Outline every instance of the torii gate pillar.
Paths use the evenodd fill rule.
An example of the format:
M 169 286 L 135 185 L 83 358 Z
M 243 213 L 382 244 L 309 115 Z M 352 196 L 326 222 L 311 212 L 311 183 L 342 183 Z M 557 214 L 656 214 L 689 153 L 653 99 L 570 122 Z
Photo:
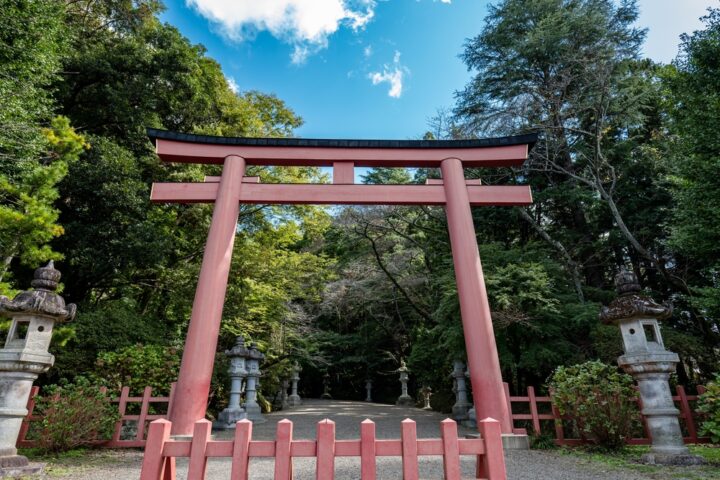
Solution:
M 168 415 L 172 421 L 172 434 L 177 435 L 191 434 L 195 422 L 205 417 L 220 327 L 231 263 L 240 205 L 239 201 L 242 184 L 241 180 L 245 172 L 245 159 L 232 155 L 225 158 L 223 169 L 196 290 L 177 384 L 171 411 Z
M 514 432 L 504 389 L 486 289 L 480 259 L 462 162 L 458 159 L 451 158 L 441 161 L 441 169 L 446 199 L 446 212 L 462 320 L 467 356 L 471 379 L 473 399 L 478 420 L 491 417 L 500 421 L 502 432 L 508 434 Z

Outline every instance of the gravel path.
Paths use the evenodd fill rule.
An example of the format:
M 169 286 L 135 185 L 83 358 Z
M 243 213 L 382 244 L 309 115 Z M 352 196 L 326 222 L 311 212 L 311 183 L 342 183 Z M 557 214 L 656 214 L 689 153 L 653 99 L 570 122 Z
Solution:
M 336 438 L 341 439 L 359 438 L 359 423 L 367 417 L 376 423 L 377 438 L 400 438 L 400 421 L 410 417 L 417 422 L 418 438 L 439 438 L 439 422 L 446 417 L 442 414 L 410 408 L 360 402 L 311 400 L 299 407 L 267 415 L 268 422 L 253 426 L 253 439 L 274 440 L 276 422 L 284 418 L 294 421 L 294 439 L 314 439 L 317 421 L 328 417 L 336 422 Z M 506 452 L 508 478 L 512 480 L 534 480 L 539 479 L 566 480 L 645 480 L 662 477 L 647 476 L 610 467 L 577 457 L 549 451 Z M 97 450 L 76 459 L 67 459 L 48 465 L 46 478 L 70 478 L 78 480 L 138 479 L 143 453 L 139 451 Z M 336 458 L 336 480 L 357 479 L 359 475 L 359 458 Z M 378 479 L 401 479 L 401 458 L 387 458 L 377 459 Z M 421 477 L 427 479 L 442 479 L 442 463 L 440 457 L 419 457 Z M 273 459 L 252 459 L 249 473 L 253 480 L 273 479 Z M 229 480 L 230 459 L 210 459 L 207 480 Z M 298 458 L 293 460 L 295 480 L 315 479 L 314 458 Z M 472 478 L 474 471 L 474 458 L 462 457 L 463 477 Z M 187 464 L 186 459 L 178 459 L 178 479 L 185 479 Z M 232 438 L 232 432 L 217 432 L 216 439 Z M 459 434 L 471 433 L 471 430 L 461 427 Z

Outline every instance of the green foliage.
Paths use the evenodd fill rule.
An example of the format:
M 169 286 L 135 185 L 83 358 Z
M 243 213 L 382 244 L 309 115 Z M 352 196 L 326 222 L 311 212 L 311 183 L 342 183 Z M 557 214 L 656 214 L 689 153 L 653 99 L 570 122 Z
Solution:
M 569 415 L 576 423 L 581 434 L 600 448 L 615 450 L 623 448 L 626 439 L 630 437 L 639 420 L 639 414 L 636 403 L 633 401 L 638 395 L 634 389 L 632 377 L 619 371 L 616 367 L 597 361 L 592 361 L 566 367 L 558 367 L 549 380 L 549 386 L 553 391 L 553 402 L 562 415 Z
M 115 423 L 119 420 L 120 416 L 116 406 L 110 402 L 108 397 L 100 391 L 99 387 L 82 377 L 77 377 L 74 383 L 63 383 L 45 388 L 43 397 L 38 400 L 35 407 L 37 414 L 43 417 L 36 439 L 39 447 L 44 453 L 58 453 L 81 447 L 94 445 L 104 440 L 109 440 L 114 430 Z
M 707 383 L 705 392 L 698 397 L 697 411 L 703 414 L 703 419 L 701 425 L 701 435 L 705 435 L 710 437 L 713 443 L 720 443 L 720 374 L 716 374 L 714 380 Z
M 117 391 L 123 386 L 129 386 L 132 393 L 141 393 L 146 386 L 152 387 L 154 395 L 165 395 L 169 394 L 171 383 L 177 379 L 180 363 L 180 352 L 176 349 L 158 345 L 135 345 L 115 351 L 100 353 L 95 363 L 95 371 L 94 376 L 97 382 Z
M 60 197 L 56 186 L 67 174 L 69 166 L 87 146 L 83 137 L 75 132 L 66 117 L 55 117 L 51 123 L 51 127 L 42 130 L 47 150 L 44 159 L 28 160 L 23 168 L 14 172 L 0 170 L 0 257 L 3 261 L 0 271 L 0 293 L 8 293 L 9 284 L 3 281 L 13 259 L 17 257 L 24 265 L 33 266 L 49 259 L 61 259 L 62 255 L 52 250 L 49 245 L 50 240 L 62 234 L 65 230 L 58 223 L 59 212 L 53 203 Z

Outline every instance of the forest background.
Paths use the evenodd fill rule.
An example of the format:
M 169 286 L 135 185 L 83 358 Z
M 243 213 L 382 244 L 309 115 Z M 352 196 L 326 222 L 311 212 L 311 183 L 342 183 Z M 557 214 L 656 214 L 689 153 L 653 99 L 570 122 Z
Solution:
M 498 0 L 459 53 L 473 75 L 452 110 L 439 110 L 417 138 L 438 139 L 487 137 L 537 132 L 541 137 L 523 169 L 466 170 L 487 184 L 529 184 L 535 203 L 527 208 L 475 208 L 473 214 L 488 288 L 503 375 L 513 391 L 543 384 L 554 368 L 595 358 L 611 363 L 623 351 L 616 327 L 600 325 L 598 310 L 615 297 L 613 278 L 622 265 L 635 270 L 646 293 L 674 305 L 673 317 L 664 323 L 665 344 L 682 357 L 675 382 L 690 386 L 706 382 L 718 369 L 720 353 L 720 134 L 720 10 L 709 10 L 702 30 L 684 35 L 679 57 L 667 66 L 640 57 L 645 32 L 634 26 L 638 12 L 634 0 Z M 57 363 L 40 381 L 45 384 L 86 375 L 111 387 L 151 385 L 164 392 L 175 379 L 213 205 L 151 205 L 148 198 L 153 181 L 201 181 L 204 175 L 219 173 L 216 166 L 160 164 L 145 133 L 146 127 L 224 136 L 291 136 L 303 119 L 274 94 L 255 91 L 234 93 L 216 62 L 172 27 L 157 20 L 163 4 L 154 0 L 0 0 L 0 294 L 11 296 L 29 285 L 33 269 L 52 258 L 63 274 L 63 296 L 80 307 L 76 320 L 57 329 L 52 344 Z M 434 407 L 445 410 L 452 402 L 451 362 L 466 356 L 445 219 L 442 208 L 388 207 L 242 206 L 219 344 L 211 402 L 214 411 L 225 403 L 226 361 L 221 352 L 232 345 L 237 334 L 256 342 L 267 356 L 262 389 L 269 399 L 295 360 L 302 365 L 301 395 L 319 396 L 326 371 L 337 398 L 364 398 L 365 379 L 374 380 L 376 400 L 393 401 L 399 390 L 396 372 L 401 359 L 407 360 L 414 388 L 432 386 Z M 265 182 L 327 182 L 329 176 L 319 168 L 251 168 Z M 421 183 L 440 174 L 434 170 L 373 169 L 364 176 L 364 183 Z

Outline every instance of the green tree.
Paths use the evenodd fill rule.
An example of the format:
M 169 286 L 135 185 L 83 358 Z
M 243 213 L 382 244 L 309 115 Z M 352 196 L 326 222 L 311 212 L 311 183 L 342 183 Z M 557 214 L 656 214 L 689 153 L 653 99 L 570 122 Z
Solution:
M 670 244 L 676 249 L 677 261 L 688 264 L 681 278 L 691 287 L 686 296 L 691 307 L 688 317 L 694 321 L 693 329 L 704 337 L 710 350 L 716 349 L 719 341 L 720 299 L 718 277 L 720 270 L 720 213 L 720 183 L 717 172 L 720 167 L 720 140 L 717 134 L 717 126 L 720 122 L 720 65 L 717 60 L 720 55 L 720 9 L 711 9 L 704 19 L 705 29 L 683 36 L 680 55 L 672 67 L 665 70 L 665 82 L 669 89 L 668 96 L 672 121 L 670 128 L 675 140 L 670 150 L 669 163 L 675 206 L 671 223 Z

